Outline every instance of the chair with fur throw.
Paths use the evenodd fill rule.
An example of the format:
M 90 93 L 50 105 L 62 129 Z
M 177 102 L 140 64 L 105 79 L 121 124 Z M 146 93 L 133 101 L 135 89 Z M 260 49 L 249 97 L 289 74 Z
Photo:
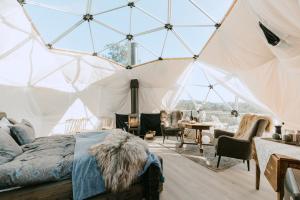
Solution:
M 168 140 L 168 136 L 176 136 L 177 141 L 179 136 L 182 134 L 183 134 L 183 129 L 180 127 L 178 122 L 181 120 L 183 115 L 181 111 L 174 111 L 169 114 L 165 111 L 163 109 L 160 113 L 161 127 L 161 131 L 163 138 L 163 144 L 166 136 Z
M 247 114 L 242 117 L 237 133 L 233 133 L 221 130 L 215 130 L 214 134 L 215 142 L 216 156 L 218 156 L 218 160 L 217 167 L 219 167 L 220 161 L 222 156 L 224 156 L 239 159 L 246 160 L 247 162 L 248 171 L 250 171 L 250 164 L 249 162 L 251 158 L 252 150 L 252 141 L 253 137 L 260 136 L 262 135 L 264 131 L 270 131 L 272 127 L 272 119 L 268 117 L 264 116 L 257 115 L 251 114 Z

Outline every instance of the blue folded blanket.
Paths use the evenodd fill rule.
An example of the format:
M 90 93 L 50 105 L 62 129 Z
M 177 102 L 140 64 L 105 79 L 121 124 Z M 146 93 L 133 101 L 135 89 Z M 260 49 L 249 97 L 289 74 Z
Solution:
M 89 148 L 93 145 L 99 143 L 105 139 L 109 132 L 93 132 L 89 133 L 79 134 L 75 136 L 76 140 L 74 155 L 72 175 L 73 199 L 78 200 L 85 199 L 96 195 L 105 192 L 105 185 L 101 173 L 99 169 L 95 158 L 89 154 Z M 143 171 L 138 175 L 140 176 L 144 174 L 147 170 L 151 164 L 153 164 L 161 168 L 160 162 L 156 155 L 149 153 L 148 159 L 145 165 Z

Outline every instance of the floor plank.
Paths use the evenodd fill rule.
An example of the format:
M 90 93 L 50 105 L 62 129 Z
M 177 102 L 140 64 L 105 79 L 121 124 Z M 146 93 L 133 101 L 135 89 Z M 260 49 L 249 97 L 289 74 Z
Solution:
M 186 158 L 173 151 L 162 146 L 154 142 L 148 144 L 150 145 L 151 151 L 155 152 L 163 158 L 164 166 L 164 175 L 166 180 L 164 186 L 164 190 L 161 195 L 161 200 L 195 200 L 193 199 L 202 200 L 248 200 L 270 200 L 276 198 L 276 194 L 262 174 L 261 179 L 261 188 L 259 191 L 255 190 L 255 170 L 253 160 L 251 163 L 251 170 L 249 173 L 247 170 L 246 164 L 241 163 L 233 167 L 221 172 L 214 172 Z

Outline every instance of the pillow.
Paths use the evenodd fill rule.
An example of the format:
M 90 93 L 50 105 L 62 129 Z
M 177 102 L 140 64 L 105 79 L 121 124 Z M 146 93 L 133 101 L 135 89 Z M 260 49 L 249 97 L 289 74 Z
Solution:
M 0 130 L 0 165 L 8 162 L 12 160 L 23 152 L 22 149 L 7 132 L 1 129 Z
M 32 123 L 25 119 L 22 119 L 21 123 L 26 125 L 34 129 L 34 127 L 33 127 Z
M 4 112 L 0 112 L 0 119 L 4 118 L 2 117 L 7 117 L 7 114 Z
M 13 125 L 17 123 L 18 123 L 15 119 L 11 118 L 7 118 L 9 122 Z
M 10 126 L 12 125 L 6 117 L 3 117 L 0 121 L 0 128 L 5 131 L 5 132 L 10 133 Z
M 35 139 L 35 133 L 33 128 L 23 123 L 18 123 L 10 127 L 11 136 L 12 136 L 19 145 L 22 145 L 30 143 Z

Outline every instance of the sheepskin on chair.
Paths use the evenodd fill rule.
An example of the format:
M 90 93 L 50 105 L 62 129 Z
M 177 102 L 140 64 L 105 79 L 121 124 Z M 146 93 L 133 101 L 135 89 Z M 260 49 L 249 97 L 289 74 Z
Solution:
M 255 122 L 256 124 L 258 120 L 265 120 L 267 123 L 265 129 L 265 131 L 270 132 L 273 126 L 273 120 L 268 116 L 259 115 L 255 114 L 245 114 L 242 118 L 238 129 L 235 135 L 236 138 L 239 138 L 244 136 L 250 129 L 251 131 L 251 127 L 255 125 Z
M 148 157 L 148 147 L 147 143 L 138 137 L 123 131 L 119 131 L 109 134 L 104 140 L 104 141 L 91 147 L 90 149 L 90 153 L 95 156 L 98 165 L 103 177 L 105 184 L 106 190 L 115 192 L 118 191 L 122 191 L 126 189 L 137 179 L 138 175 L 143 169 Z

